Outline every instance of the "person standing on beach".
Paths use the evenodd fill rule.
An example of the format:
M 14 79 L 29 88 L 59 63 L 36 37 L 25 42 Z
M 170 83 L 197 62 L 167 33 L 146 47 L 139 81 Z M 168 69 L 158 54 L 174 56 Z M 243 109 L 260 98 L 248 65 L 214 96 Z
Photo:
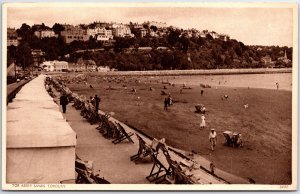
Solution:
M 279 84 L 280 83 L 276 82 L 277 91 L 279 88 Z
M 206 124 L 205 123 L 205 118 L 204 114 L 202 114 L 201 119 L 200 128 L 204 128 Z
M 201 96 L 203 96 L 204 91 L 202 89 L 201 92 Z
M 214 151 L 214 147 L 216 146 L 217 140 L 217 132 L 216 134 L 215 129 L 211 129 L 211 131 L 209 135 L 209 140 L 211 144 L 211 150 Z
M 63 112 L 64 113 L 66 113 L 66 107 L 68 103 L 68 99 L 65 93 L 62 93 L 61 97 L 60 98 L 60 105 L 62 106 Z
M 99 95 L 95 95 L 94 99 L 95 103 L 95 108 L 97 113 L 99 109 L 99 105 L 101 100 L 98 96 Z
M 167 111 L 168 103 L 168 98 L 165 98 L 164 103 L 164 110 Z

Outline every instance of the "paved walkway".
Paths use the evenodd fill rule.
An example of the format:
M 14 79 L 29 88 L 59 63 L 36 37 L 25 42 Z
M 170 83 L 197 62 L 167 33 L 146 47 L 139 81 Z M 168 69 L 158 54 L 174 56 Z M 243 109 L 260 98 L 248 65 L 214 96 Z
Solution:
M 130 143 L 126 140 L 116 145 L 111 142 L 112 140 L 105 139 L 96 129 L 97 125 L 91 125 L 80 115 L 80 111 L 76 110 L 70 103 L 67 107 L 67 111 L 64 116 L 77 135 L 77 140 L 76 153 L 82 160 L 93 161 L 94 167 L 94 172 L 100 171 L 100 176 L 104 178 L 112 183 L 117 184 L 149 184 L 149 182 L 146 178 L 149 174 L 153 164 L 152 162 L 142 163 L 135 164 L 134 162 L 130 161 L 130 157 L 136 153 L 138 149 L 138 142 L 136 137 L 132 136 L 135 144 Z

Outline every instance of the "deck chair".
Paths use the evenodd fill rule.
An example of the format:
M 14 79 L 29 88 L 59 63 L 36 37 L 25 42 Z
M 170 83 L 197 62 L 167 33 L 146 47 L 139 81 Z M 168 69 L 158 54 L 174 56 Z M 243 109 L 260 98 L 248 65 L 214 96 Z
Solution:
M 109 127 L 109 138 L 117 139 L 118 138 L 122 135 L 121 134 L 120 130 L 119 130 L 116 122 L 108 121 Z
M 75 168 L 75 170 L 77 173 L 78 174 L 76 179 L 75 182 L 77 184 L 95 184 L 96 182 L 91 178 L 89 176 L 87 172 L 88 171 L 83 170 L 79 168 Z
M 80 183 L 89 184 L 93 184 L 97 182 L 89 176 L 91 176 L 91 170 L 87 168 L 86 163 L 83 161 L 76 155 L 75 166 L 75 171 L 76 171 L 78 175 L 75 181 L 75 183 L 80 184 Z
M 160 183 L 166 180 L 167 181 L 168 181 L 166 178 L 167 175 L 171 175 L 171 166 L 167 167 L 157 158 L 158 154 L 152 154 L 151 155 L 152 159 L 154 162 L 154 163 L 151 170 L 149 175 L 146 178 L 151 182 Z M 164 145 L 165 144 L 159 143 L 156 149 L 156 152 L 158 153 L 161 148 L 163 152 L 167 151 Z
M 131 161 L 135 161 L 135 162 L 141 159 L 151 155 L 152 154 L 156 154 L 154 150 L 149 146 L 146 143 L 142 137 L 136 133 L 136 135 L 139 141 L 139 147 L 138 152 L 134 155 L 130 157 Z
M 194 182 L 191 178 L 191 177 L 185 174 L 179 163 L 174 160 L 172 160 L 171 156 L 170 156 L 168 151 L 166 147 L 164 146 L 160 148 L 163 150 L 163 154 L 164 154 L 170 167 L 169 171 L 169 175 L 173 178 L 172 179 L 171 181 L 176 184 L 194 184 Z
M 109 120 L 109 115 L 105 114 L 107 115 L 101 115 L 99 120 L 100 120 L 99 125 L 96 129 L 100 131 L 99 132 L 106 138 L 109 139 L 113 138 L 118 137 L 116 132 L 117 130 L 115 125 L 110 121 Z
M 110 182 L 104 179 L 104 177 L 100 178 L 99 174 L 94 174 L 92 168 L 93 167 L 88 167 L 87 163 L 83 161 L 76 155 L 75 166 L 75 170 L 77 173 L 77 177 L 75 181 L 76 184 L 110 184 Z
M 173 179 L 175 184 L 193 184 L 195 183 L 190 176 L 186 175 L 183 171 L 179 164 L 175 163 L 171 163 L 170 165 L 172 170 Z
M 127 139 L 129 142 L 134 143 L 132 139 L 131 140 L 131 136 L 135 135 L 131 132 L 127 133 L 126 131 L 120 123 L 116 122 L 117 128 L 116 126 L 116 130 L 120 131 L 119 132 L 119 137 L 112 141 L 112 143 L 117 144 Z

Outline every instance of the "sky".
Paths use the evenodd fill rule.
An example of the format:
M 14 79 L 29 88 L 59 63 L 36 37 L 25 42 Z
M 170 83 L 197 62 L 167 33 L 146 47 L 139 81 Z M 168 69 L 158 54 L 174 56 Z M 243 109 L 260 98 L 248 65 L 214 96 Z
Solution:
M 199 30 L 205 30 L 214 31 L 218 33 L 228 34 L 232 38 L 242 42 L 247 45 L 266 45 L 293 46 L 293 10 L 290 8 L 234 8 L 200 7 L 77 7 L 55 7 L 9 7 L 7 11 L 7 26 L 18 28 L 24 23 L 31 25 L 44 23 L 51 28 L 54 23 L 66 23 L 75 25 L 83 23 L 87 24 L 94 21 L 115 22 L 129 23 L 130 21 L 134 22 L 155 21 L 166 22 L 167 24 L 185 29 L 190 28 L 195 28 Z

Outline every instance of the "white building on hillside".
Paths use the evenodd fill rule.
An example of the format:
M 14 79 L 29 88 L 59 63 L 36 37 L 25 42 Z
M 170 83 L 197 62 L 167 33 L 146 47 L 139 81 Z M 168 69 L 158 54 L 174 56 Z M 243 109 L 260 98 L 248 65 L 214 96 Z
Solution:
M 77 26 L 76 27 L 70 26 L 68 28 L 61 32 L 61 36 L 63 37 L 65 43 L 69 44 L 70 43 L 74 41 L 88 41 L 90 36 L 90 35 L 87 34 L 87 30 L 81 28 Z
M 113 28 L 113 35 L 117 37 L 134 37 L 134 36 L 131 32 L 130 28 L 128 26 L 125 26 L 121 27 Z
M 39 31 L 35 31 L 34 34 L 36 36 L 41 39 L 43 38 L 50 37 L 55 37 L 55 32 L 52 30 L 37 30 Z
M 113 35 L 112 30 L 107 29 L 103 27 L 104 28 L 97 27 L 95 28 L 87 29 L 87 33 L 88 35 L 94 37 L 92 38 L 96 38 L 96 40 L 101 41 L 107 41 L 113 39 Z
M 54 60 L 56 61 L 47 61 L 42 64 L 43 69 L 47 71 L 53 72 L 54 71 L 59 71 L 59 72 L 63 71 L 67 71 L 68 69 L 68 62 L 64 61 L 58 61 Z
M 106 72 L 110 71 L 110 68 L 107 66 L 99 66 L 98 68 L 97 66 L 97 71 L 100 72 Z

